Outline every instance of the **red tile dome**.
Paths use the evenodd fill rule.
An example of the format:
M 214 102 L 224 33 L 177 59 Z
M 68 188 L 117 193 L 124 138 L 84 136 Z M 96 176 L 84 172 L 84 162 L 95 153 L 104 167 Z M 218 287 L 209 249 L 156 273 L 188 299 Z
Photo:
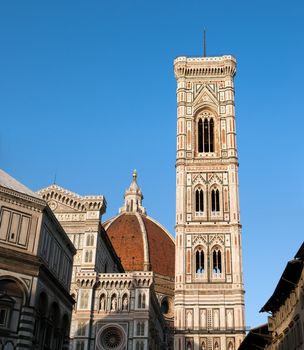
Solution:
M 134 170 L 131 186 L 125 191 L 125 204 L 120 210 L 120 214 L 104 223 L 104 227 L 113 246 L 117 254 L 120 258 L 123 266 L 126 271 L 137 271 L 150 270 L 163 276 L 174 277 L 175 255 L 175 245 L 174 240 L 165 228 L 155 220 L 146 215 L 145 209 L 142 205 L 143 194 L 136 183 L 137 174 Z
M 110 240 L 117 254 L 120 258 L 123 266 L 126 271 L 135 271 L 150 270 L 156 273 L 174 278 L 175 250 L 175 246 L 173 238 L 170 235 L 158 222 L 146 215 L 137 213 L 123 213 L 106 222 L 104 225 Z

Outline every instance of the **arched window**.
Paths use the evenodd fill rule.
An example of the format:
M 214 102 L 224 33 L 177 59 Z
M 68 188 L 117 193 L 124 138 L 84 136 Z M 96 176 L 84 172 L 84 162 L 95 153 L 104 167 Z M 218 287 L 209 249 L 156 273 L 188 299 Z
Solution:
M 11 319 L 11 315 L 14 311 L 18 309 L 18 314 L 20 311 L 20 309 L 23 303 L 24 298 L 24 294 L 22 289 L 20 285 L 16 281 L 8 279 L 1 279 L 0 282 L 0 327 L 9 329 L 12 325 Z
M 220 210 L 219 192 L 219 190 L 217 189 L 212 189 L 211 194 L 211 211 L 214 212 L 219 212 Z
M 142 334 L 141 333 L 140 322 L 137 322 L 136 333 L 138 336 Z
M 139 293 L 138 298 L 138 303 L 137 307 L 140 308 L 142 307 L 142 297 L 141 293 Z
M 215 249 L 213 252 L 213 265 L 212 267 L 213 273 L 221 273 L 222 271 L 222 262 L 221 251 L 219 249 Z
M 86 263 L 91 262 L 92 262 L 92 256 L 93 252 L 90 250 L 91 251 L 86 251 L 85 254 L 85 261 Z
M 196 273 L 203 273 L 205 268 L 204 261 L 204 254 L 203 250 L 199 249 L 196 252 L 196 269 Z
M 146 297 L 145 293 L 139 293 L 138 298 L 137 307 L 140 308 L 145 308 L 146 306 Z
M 89 295 L 88 291 L 82 291 L 81 297 L 80 300 L 80 308 L 82 309 L 86 309 L 88 306 Z
M 140 331 L 140 335 L 144 336 L 145 332 L 145 324 L 146 323 L 142 322 L 140 327 L 141 327 Z
M 203 341 L 201 346 L 201 350 L 206 350 L 206 343 Z
M 88 246 L 93 246 L 94 244 L 94 236 L 93 234 L 89 234 L 87 235 L 86 244 Z
M 162 299 L 161 304 L 161 310 L 163 314 L 167 314 L 169 311 L 169 303 L 167 298 L 166 297 Z
M 195 191 L 196 211 L 197 212 L 203 212 L 204 210 L 204 193 L 202 189 L 198 189 Z
M 200 118 L 198 122 L 198 152 L 214 152 L 214 123 L 213 118 L 208 119 L 206 118 L 203 120 Z
M 187 346 L 187 350 L 192 350 L 191 342 L 189 341 L 188 340 Z
M 198 152 L 203 152 L 203 124 L 202 119 L 199 119 L 198 126 Z

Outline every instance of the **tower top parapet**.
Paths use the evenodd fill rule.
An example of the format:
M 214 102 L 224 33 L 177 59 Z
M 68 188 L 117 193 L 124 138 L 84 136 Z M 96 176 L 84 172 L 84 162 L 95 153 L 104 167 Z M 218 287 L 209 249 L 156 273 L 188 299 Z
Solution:
M 209 76 L 224 76 L 229 75 L 233 77 L 236 72 L 236 60 L 234 56 L 230 55 L 223 55 L 225 56 L 196 57 L 178 56 L 174 61 L 174 70 L 176 78 L 186 77 Z

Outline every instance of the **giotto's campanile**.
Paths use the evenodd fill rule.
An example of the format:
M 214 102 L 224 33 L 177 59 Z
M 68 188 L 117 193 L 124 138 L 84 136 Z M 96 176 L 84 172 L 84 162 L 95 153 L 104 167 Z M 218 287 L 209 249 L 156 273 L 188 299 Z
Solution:
M 176 253 L 174 346 L 176 350 L 236 350 L 245 335 L 244 300 L 241 236 L 238 183 L 238 171 L 234 95 L 234 78 L 236 70 L 236 59 L 228 55 L 216 57 L 177 57 L 174 62 L 174 70 L 177 83 L 177 143 L 176 166 Z

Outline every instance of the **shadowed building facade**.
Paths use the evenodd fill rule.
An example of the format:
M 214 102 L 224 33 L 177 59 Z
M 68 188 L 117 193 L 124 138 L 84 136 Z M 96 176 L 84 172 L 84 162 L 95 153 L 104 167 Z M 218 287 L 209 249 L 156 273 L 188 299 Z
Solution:
M 69 294 L 73 259 L 75 248 L 58 222 L 51 210 L 43 199 L 0 169 L 0 348 L 5 350 L 22 349 L 68 349 L 69 343 L 69 333 L 73 300 Z
M 174 70 L 177 83 L 177 143 L 176 166 L 176 245 L 175 280 L 175 350 L 232 350 L 237 349 L 245 334 L 243 274 L 242 265 L 241 231 L 238 186 L 238 161 L 237 154 L 234 97 L 234 79 L 236 68 L 236 60 L 231 56 L 222 56 L 218 57 L 177 57 L 174 62 Z
M 259 312 L 266 312 L 271 315 L 268 318 L 268 323 L 250 330 L 246 337 L 239 348 L 239 350 L 258 350 L 262 349 L 273 350 L 299 350 L 304 349 L 304 242 L 294 257 L 294 258 L 288 262 L 272 295 Z

